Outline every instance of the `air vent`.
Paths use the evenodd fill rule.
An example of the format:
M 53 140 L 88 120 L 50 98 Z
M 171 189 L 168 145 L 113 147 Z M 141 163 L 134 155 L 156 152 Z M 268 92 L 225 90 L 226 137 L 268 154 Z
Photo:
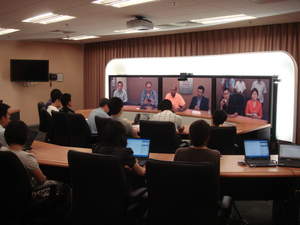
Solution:
M 50 33 L 61 34 L 65 35 L 68 34 L 72 34 L 76 32 L 74 31 L 60 30 L 54 30 L 50 31 Z

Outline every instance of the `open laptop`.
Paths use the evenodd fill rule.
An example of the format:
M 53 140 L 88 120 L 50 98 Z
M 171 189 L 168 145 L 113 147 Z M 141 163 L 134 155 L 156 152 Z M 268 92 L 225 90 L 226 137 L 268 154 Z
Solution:
M 244 140 L 245 158 L 245 162 L 248 166 L 253 167 L 268 167 L 277 166 L 277 165 L 276 161 L 270 159 L 269 150 L 269 145 L 267 140 Z
M 279 147 L 279 151 L 278 164 L 279 166 L 292 167 L 300 167 L 300 145 L 296 145 L 280 144 Z
M 148 139 L 136 139 L 128 138 L 127 141 L 127 148 L 131 148 L 133 151 L 134 155 L 138 160 L 140 165 L 144 165 L 149 157 L 150 144 L 150 140 Z
M 29 129 L 28 128 L 28 132 L 26 141 L 23 147 L 23 150 L 26 151 L 33 149 L 31 147 L 31 146 L 36 137 L 37 137 L 38 133 L 39 132 Z

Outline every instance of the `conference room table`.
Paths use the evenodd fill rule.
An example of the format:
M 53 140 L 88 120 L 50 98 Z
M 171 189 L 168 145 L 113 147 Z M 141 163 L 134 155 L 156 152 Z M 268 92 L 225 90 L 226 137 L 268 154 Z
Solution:
M 272 213 L 274 224 L 297 224 L 298 218 L 298 203 L 295 198 L 295 191 L 297 190 L 300 176 L 300 169 L 284 167 L 265 167 L 251 168 L 247 166 L 241 166 L 238 162 L 243 160 L 243 155 L 222 155 L 220 162 L 221 193 L 224 195 L 230 195 L 236 200 L 273 200 L 273 213 Z M 88 148 L 83 148 L 60 146 L 38 141 L 34 141 L 31 152 L 35 155 L 41 167 L 41 168 L 48 178 L 69 182 L 69 175 L 67 155 L 69 150 L 72 150 L 89 153 L 93 151 Z M 150 153 L 149 159 L 172 161 L 175 154 Z M 277 159 L 277 155 L 271 155 L 272 159 Z

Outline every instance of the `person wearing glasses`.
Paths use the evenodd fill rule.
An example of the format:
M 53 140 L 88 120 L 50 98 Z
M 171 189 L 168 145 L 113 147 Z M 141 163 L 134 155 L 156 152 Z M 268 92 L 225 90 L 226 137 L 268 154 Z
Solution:
M 152 83 L 149 81 L 148 80 L 145 84 L 145 88 L 142 92 L 141 94 L 140 101 L 141 108 L 145 108 L 149 107 L 153 108 L 157 108 L 158 100 L 158 96 L 155 90 L 152 89 Z

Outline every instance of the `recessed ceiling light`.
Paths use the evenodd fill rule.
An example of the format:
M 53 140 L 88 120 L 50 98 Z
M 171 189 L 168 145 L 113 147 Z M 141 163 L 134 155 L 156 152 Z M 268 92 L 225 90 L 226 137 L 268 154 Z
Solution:
M 34 17 L 32 17 L 21 21 L 23 22 L 32 23 L 47 24 L 64 21 L 76 18 L 77 17 L 66 15 L 61 15 L 55 14 L 51 12 L 47 12 L 49 13 L 42 14 Z
M 96 4 L 100 4 L 107 5 L 119 8 L 135 5 L 140 4 L 142 4 L 155 1 L 160 1 L 158 0 L 96 0 L 91 3 Z
M 62 39 L 67 40 L 83 40 L 88 39 L 99 38 L 99 36 L 85 35 L 78 35 L 80 36 L 66 37 Z
M 253 19 L 257 18 L 256 17 L 250 16 L 243 14 L 239 14 L 237 15 L 233 15 L 218 17 L 206 18 L 202 19 L 198 19 L 190 20 L 192 22 L 204 24 L 212 24 L 225 23 L 239 21 Z
M 4 28 L 0 28 L 0 35 L 3 35 L 15 32 L 19 31 L 19 29 Z
M 132 33 L 139 33 L 146 32 L 157 31 L 161 29 L 157 27 L 152 28 L 154 29 L 148 30 L 142 30 L 130 29 L 116 30 L 113 32 L 118 33 L 123 33 L 127 34 Z

